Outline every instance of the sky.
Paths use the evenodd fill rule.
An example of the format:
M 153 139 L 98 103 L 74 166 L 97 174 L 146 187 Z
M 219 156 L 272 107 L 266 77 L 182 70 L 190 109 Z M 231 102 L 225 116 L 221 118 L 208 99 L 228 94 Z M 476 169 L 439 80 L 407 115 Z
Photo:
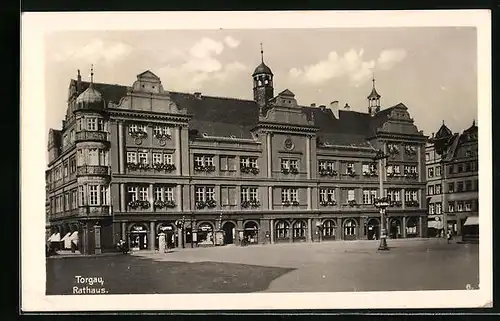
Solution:
M 204 95 L 252 99 L 252 72 L 260 62 L 260 43 L 263 43 L 264 61 L 273 70 L 275 95 L 287 88 L 293 92 L 300 105 L 327 105 L 336 99 L 341 107 L 348 103 L 354 111 L 367 112 L 367 97 L 371 90 L 373 74 L 383 109 L 402 102 L 408 107 L 417 127 L 427 135 L 437 132 L 443 121 L 454 132 L 460 132 L 469 127 L 477 117 L 477 48 L 476 29 L 471 27 L 395 27 L 391 28 L 322 29 L 196 30 L 110 31 L 54 32 L 45 37 L 46 123 L 47 128 L 60 129 L 67 107 L 67 94 L 70 79 L 75 79 L 79 68 L 84 80 L 90 81 L 90 68 L 93 63 L 95 81 L 131 86 L 141 72 L 150 70 L 160 77 L 165 90 L 188 92 L 200 92 Z

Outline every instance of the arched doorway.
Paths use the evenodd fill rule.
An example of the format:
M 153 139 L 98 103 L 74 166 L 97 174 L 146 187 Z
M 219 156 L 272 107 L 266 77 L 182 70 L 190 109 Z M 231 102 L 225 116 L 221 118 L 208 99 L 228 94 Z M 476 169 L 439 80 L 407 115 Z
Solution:
M 289 231 L 290 225 L 287 221 L 283 220 L 280 220 L 276 222 L 275 232 L 276 230 L 276 241 L 289 241 L 289 236 L 290 238 Z
M 224 244 L 232 244 L 234 243 L 235 235 L 235 224 L 232 222 L 228 221 L 224 223 L 222 228 L 224 232 Z
M 143 250 L 147 249 L 148 243 L 148 232 L 147 225 L 142 223 L 135 223 L 130 225 L 129 230 L 129 247 L 133 250 Z
M 307 225 L 305 221 L 299 220 L 301 221 L 298 221 L 294 222 L 293 227 L 293 240 L 294 242 L 297 241 L 301 242 L 306 240 L 306 237 Z
M 207 222 L 202 222 L 198 225 L 197 232 L 197 242 L 198 246 L 205 246 L 214 245 L 215 243 L 214 227 L 211 223 Z
M 357 228 L 357 224 L 355 220 L 353 219 L 347 219 L 344 221 L 343 228 L 343 236 L 344 240 L 353 240 L 357 239 L 357 234 L 356 232 Z
M 247 244 L 258 244 L 258 232 L 259 228 L 257 223 L 253 221 L 249 221 L 244 224 L 244 240 L 245 238 Z
M 379 239 L 380 233 L 380 221 L 376 218 L 372 218 L 367 221 L 366 230 L 366 235 L 368 240 L 375 240 Z
M 414 238 L 418 236 L 418 222 L 417 217 L 409 217 L 406 223 L 406 237 L 409 238 Z
M 169 249 L 174 248 L 177 246 L 177 239 L 176 230 L 174 222 L 162 222 L 164 223 L 159 223 L 157 226 L 155 242 L 155 248 L 159 250 L 159 236 L 162 232 L 165 236 L 166 247 Z
M 391 218 L 389 224 L 389 237 L 392 239 L 402 238 L 401 220 L 396 218 Z
M 336 223 L 332 220 L 324 220 L 322 224 L 322 239 L 325 240 L 335 240 L 336 236 Z

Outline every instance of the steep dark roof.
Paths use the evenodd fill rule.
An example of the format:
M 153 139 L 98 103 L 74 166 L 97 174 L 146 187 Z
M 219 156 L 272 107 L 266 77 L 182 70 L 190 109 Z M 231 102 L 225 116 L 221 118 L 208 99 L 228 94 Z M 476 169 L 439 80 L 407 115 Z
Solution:
M 261 62 L 261 64 L 256 67 L 252 76 L 254 76 L 258 74 L 269 74 L 273 75 L 273 74 L 270 68 L 263 62 Z
M 443 123 L 439 130 L 438 131 L 435 136 L 435 139 L 438 139 L 447 138 L 453 135 L 452 131 Z
M 193 115 L 190 125 L 191 129 L 195 129 L 201 134 L 206 133 L 212 136 L 225 136 L 227 137 L 232 135 L 239 138 L 251 138 L 250 130 L 257 124 L 259 117 L 259 106 L 253 101 L 227 98 L 204 96 L 197 98 L 192 94 L 174 92 L 170 92 L 171 99 L 182 109 L 187 109 L 188 113 Z
M 122 97 L 126 95 L 128 88 L 127 86 L 113 84 L 97 83 L 93 83 L 93 87 L 100 93 L 107 104 L 109 102 L 118 103 Z M 90 83 L 81 81 L 81 92 L 85 91 L 89 87 Z M 76 80 L 72 79 L 71 81 L 76 83 Z
M 376 90 L 374 86 L 370 94 L 367 98 L 370 99 L 377 99 L 381 97 Z

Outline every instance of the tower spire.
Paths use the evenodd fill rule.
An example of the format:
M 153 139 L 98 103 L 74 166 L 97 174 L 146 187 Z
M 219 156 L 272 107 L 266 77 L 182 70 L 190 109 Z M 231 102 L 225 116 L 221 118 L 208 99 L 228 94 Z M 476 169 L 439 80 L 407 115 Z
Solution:
M 372 85 L 374 89 L 375 87 L 375 81 L 374 70 L 372 73 Z
M 94 74 L 93 67 L 93 63 L 91 66 L 91 71 L 90 75 L 91 77 L 90 86 L 94 85 L 93 84 L 93 78 Z
M 263 63 L 264 62 L 263 55 L 263 45 L 261 41 L 260 45 L 261 49 L 260 53 L 261 51 L 261 62 Z

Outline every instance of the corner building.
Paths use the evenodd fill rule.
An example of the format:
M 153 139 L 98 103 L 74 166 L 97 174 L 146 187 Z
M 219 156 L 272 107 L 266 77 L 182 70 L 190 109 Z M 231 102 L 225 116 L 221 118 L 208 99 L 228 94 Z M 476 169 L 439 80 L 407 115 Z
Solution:
M 49 165 L 47 170 L 49 233 L 72 234 L 77 231 L 80 251 L 91 254 L 111 247 L 121 238 L 127 240 L 132 248 L 151 250 L 158 246 L 158 233 L 165 232 L 168 246 L 191 247 L 224 244 L 271 244 L 281 242 L 314 242 L 379 238 L 380 212 L 373 204 L 379 193 L 379 170 L 373 159 L 380 148 L 390 157 L 384 160 L 383 182 L 386 195 L 392 201 L 387 213 L 389 238 L 427 237 L 427 212 L 425 201 L 425 135 L 417 129 L 404 103 L 382 110 L 374 80 L 372 91 L 367 98 L 368 113 L 352 112 L 349 106 L 340 109 L 336 100 L 328 106 L 299 106 L 292 91 L 286 89 L 275 96 L 273 73 L 263 60 L 252 75 L 254 101 L 166 91 L 158 77 L 149 70 L 139 74 L 131 87 L 82 81 L 80 76 L 70 81 L 67 114 L 61 130 L 49 131 Z

